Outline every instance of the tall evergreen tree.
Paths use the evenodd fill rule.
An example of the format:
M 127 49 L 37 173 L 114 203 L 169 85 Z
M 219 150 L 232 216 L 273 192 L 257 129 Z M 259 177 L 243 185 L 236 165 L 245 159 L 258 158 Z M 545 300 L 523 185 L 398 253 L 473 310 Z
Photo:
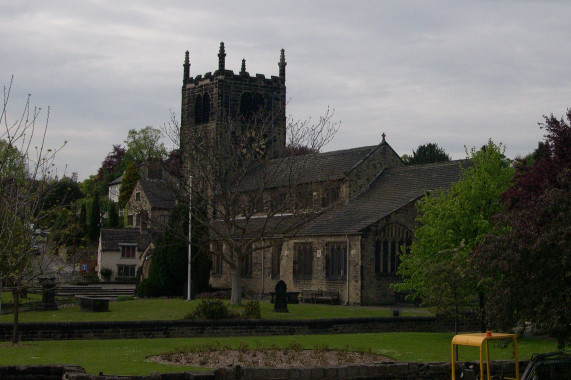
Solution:
M 186 290 L 188 261 L 188 240 L 184 238 L 188 232 L 188 207 L 179 204 L 171 213 L 168 226 L 164 234 L 157 239 L 152 256 L 149 277 L 142 282 L 138 289 L 139 296 L 182 296 Z M 208 289 L 209 276 L 211 264 L 208 254 L 200 251 L 205 245 L 198 240 L 206 238 L 202 229 L 193 224 L 192 264 L 192 287 L 194 294 Z M 197 221 L 193 219 L 193 223 Z
M 100 217 L 101 211 L 99 201 L 99 196 L 97 192 L 93 198 L 91 207 L 91 211 L 89 220 L 88 233 L 89 238 L 91 241 L 95 241 L 99 238 L 100 224 Z

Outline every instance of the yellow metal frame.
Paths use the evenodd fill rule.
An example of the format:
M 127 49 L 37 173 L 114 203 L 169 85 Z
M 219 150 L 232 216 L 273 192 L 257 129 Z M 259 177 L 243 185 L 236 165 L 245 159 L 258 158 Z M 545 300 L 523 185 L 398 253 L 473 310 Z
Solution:
M 456 380 L 455 367 L 456 358 L 455 357 L 455 346 L 468 346 L 479 347 L 480 373 L 480 379 L 484 379 L 483 352 L 483 347 L 485 343 L 487 376 L 486 379 L 490 380 L 489 348 L 487 343 L 491 340 L 512 339 L 514 346 L 515 370 L 516 374 L 516 378 L 504 377 L 504 379 L 519 380 L 519 367 L 518 363 L 516 334 L 496 333 L 486 332 L 488 333 L 459 334 L 453 337 L 451 344 L 452 359 L 451 363 L 452 371 L 452 380 Z

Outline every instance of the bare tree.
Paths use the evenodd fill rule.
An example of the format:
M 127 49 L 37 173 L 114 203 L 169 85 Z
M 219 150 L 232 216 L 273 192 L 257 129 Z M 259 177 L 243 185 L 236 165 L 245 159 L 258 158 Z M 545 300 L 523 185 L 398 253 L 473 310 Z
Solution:
M 218 256 L 231 268 L 232 304 L 240 304 L 242 290 L 240 278 L 245 263 L 251 255 L 282 243 L 284 237 L 292 237 L 308 222 L 314 218 L 329 205 L 322 203 L 327 179 L 326 173 L 316 171 L 319 150 L 333 138 L 339 124 L 332 122 L 333 111 L 328 110 L 317 122 L 288 120 L 286 130 L 273 130 L 274 122 L 271 115 L 255 114 L 248 117 L 227 118 L 222 122 L 213 123 L 204 128 L 181 130 L 174 114 L 165 130 L 172 140 L 180 143 L 182 153 L 184 178 L 179 188 L 179 197 L 183 200 L 192 199 L 192 209 L 193 219 L 208 231 L 209 253 Z M 219 245 L 212 242 L 223 243 L 224 250 L 212 248 Z M 296 155 L 301 150 L 311 154 Z
M 12 289 L 14 300 L 14 318 L 13 343 L 18 343 L 18 316 L 20 293 L 40 276 L 54 270 L 54 256 L 49 253 L 49 242 L 43 240 L 38 230 L 59 205 L 46 206 L 46 201 L 50 195 L 54 182 L 54 159 L 57 153 L 63 146 L 53 150 L 46 147 L 45 142 L 49 118 L 49 108 L 44 122 L 40 117 L 42 109 L 30 107 L 30 94 L 18 116 L 11 121 L 8 109 L 13 80 L 12 78 L 9 85 L 5 87 L 0 122 L 1 126 L 0 135 L 1 144 L 0 149 L 0 280 Z

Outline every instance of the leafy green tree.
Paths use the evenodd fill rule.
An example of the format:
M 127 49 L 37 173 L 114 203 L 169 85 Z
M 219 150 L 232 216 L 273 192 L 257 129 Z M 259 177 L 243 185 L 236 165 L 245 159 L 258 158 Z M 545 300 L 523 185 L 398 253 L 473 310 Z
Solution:
M 439 147 L 437 143 L 426 143 L 428 144 L 421 145 L 414 151 L 412 152 L 412 156 L 406 155 L 402 156 L 403 161 L 408 165 L 422 164 L 433 163 L 444 161 L 450 161 L 451 159 L 449 155 L 445 152 L 443 148 Z
M 127 165 L 120 187 L 119 192 L 119 196 L 118 205 L 121 209 L 125 208 L 138 181 L 140 177 L 139 167 L 133 161 Z
M 87 234 L 87 210 L 85 202 L 82 202 L 80 207 L 79 218 L 79 229 L 81 234 L 83 235 Z
M 442 311 L 452 308 L 456 310 L 463 306 L 474 304 L 477 281 L 471 274 L 469 266 L 469 254 L 474 248 L 492 228 L 491 218 L 503 208 L 498 196 L 508 187 L 513 170 L 505 156 L 503 146 L 494 144 L 490 139 L 485 149 L 477 151 L 473 148 L 469 154 L 474 166 L 462 171 L 461 179 L 447 191 L 439 190 L 422 198 L 417 204 L 418 214 L 417 220 L 420 225 L 414 232 L 416 238 L 408 252 L 401 252 L 401 264 L 398 271 L 404 281 L 394 287 L 399 290 L 413 291 L 415 295 L 420 296 L 425 302 L 435 306 Z
M 27 175 L 26 161 L 25 156 L 20 153 L 11 143 L 4 140 L 0 139 L 0 167 L 3 171 L 2 175 L 6 178 L 25 178 Z
M 520 161 L 511 185 L 502 196 L 505 211 L 499 214 L 493 230 L 475 251 L 474 266 L 481 278 L 481 285 L 487 294 L 485 306 L 487 321 L 492 328 L 504 329 L 513 327 L 519 322 L 530 322 L 557 337 L 559 347 L 563 348 L 571 342 L 571 225 L 571 127 L 564 119 L 558 120 L 552 116 L 546 117 L 543 126 L 548 133 L 544 143 L 539 146 L 540 154 L 535 153 L 534 161 Z M 571 109 L 566 116 L 571 123 Z
M 139 164 L 150 159 L 156 159 L 165 160 L 168 155 L 167 151 L 163 143 L 159 142 L 163 137 L 162 131 L 151 126 L 147 126 L 138 131 L 134 129 L 129 130 L 127 138 L 124 142 L 125 142 L 127 149 L 124 159 L 128 162 L 134 162 Z

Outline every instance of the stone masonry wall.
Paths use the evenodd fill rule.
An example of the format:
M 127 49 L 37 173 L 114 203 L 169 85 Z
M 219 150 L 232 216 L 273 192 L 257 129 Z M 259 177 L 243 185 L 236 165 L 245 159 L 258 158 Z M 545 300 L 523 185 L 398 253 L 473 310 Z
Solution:
M 230 368 L 222 368 L 211 371 L 199 372 L 185 372 L 162 374 L 156 373 L 146 376 L 117 376 L 105 374 L 96 375 L 86 374 L 84 369 L 78 366 L 60 366 L 56 365 L 32 366 L 16 366 L 0 367 L 0 377 L 4 380 L 36 379 L 41 380 L 174 380 L 265 380 L 271 379 L 278 380 L 296 379 L 319 380 L 331 380 L 335 379 L 360 380 L 372 379 L 379 380 L 407 380 L 412 379 L 449 380 L 451 376 L 451 363 L 386 362 L 366 365 L 356 365 L 337 367 L 292 368 L 285 369 L 265 368 L 242 368 L 238 366 Z M 515 363 L 510 361 L 496 361 L 490 363 L 492 374 L 502 373 L 506 376 L 515 377 Z M 529 361 L 519 361 L 520 375 Z M 479 362 L 467 362 L 478 370 Z M 458 369 L 457 379 L 460 374 Z
M 391 317 L 302 320 L 229 320 L 207 321 L 182 320 L 168 321 L 129 321 L 107 322 L 63 322 L 41 323 L 19 323 L 20 341 L 57 340 L 98 339 L 136 339 L 182 337 L 255 336 L 364 333 L 406 331 L 414 332 L 453 331 L 453 321 L 431 317 L 422 317 Z M 8 323 L 1 323 L 0 328 L 0 341 L 8 341 L 12 339 L 12 325 Z M 462 331 L 478 331 L 480 327 L 477 321 L 466 321 Z

